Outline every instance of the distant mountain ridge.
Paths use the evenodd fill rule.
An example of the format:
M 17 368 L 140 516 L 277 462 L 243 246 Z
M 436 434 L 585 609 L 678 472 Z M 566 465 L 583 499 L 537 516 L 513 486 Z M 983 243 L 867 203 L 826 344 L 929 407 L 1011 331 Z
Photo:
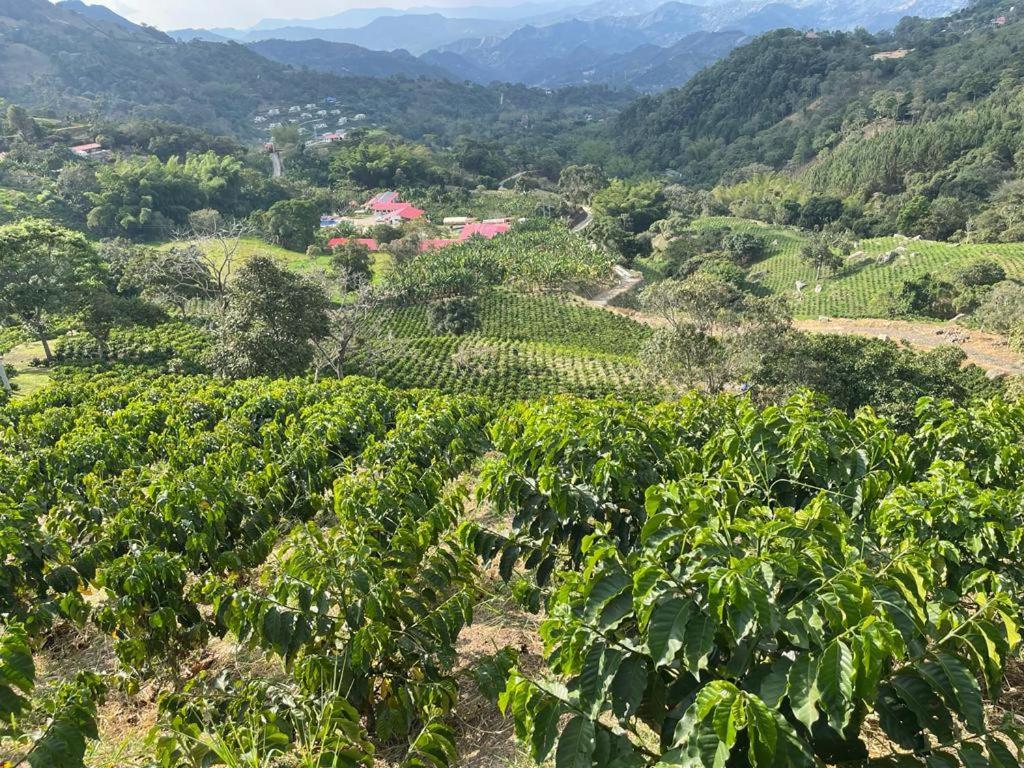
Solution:
M 452 81 L 462 79 L 444 67 L 416 57 L 402 49 L 386 52 L 369 50 L 356 45 L 319 40 L 298 41 L 276 40 L 266 40 L 247 44 L 248 48 L 266 58 L 283 63 L 344 76 L 384 77 L 401 76 L 412 78 L 427 78 Z
M 171 36 L 175 40 L 214 43 L 240 42 L 262 56 L 286 65 L 344 76 L 425 78 L 486 84 L 497 81 L 552 88 L 574 85 L 600 84 L 652 93 L 681 85 L 755 35 L 781 28 L 814 29 L 891 28 L 905 15 L 938 16 L 961 7 L 967 0 L 901 0 L 895 7 L 891 0 L 727 0 L 716 2 L 669 0 L 597 0 L 584 5 L 568 0 L 554 8 L 534 2 L 494 10 L 487 19 L 467 15 L 488 10 L 481 6 L 422 13 L 402 12 L 387 7 L 348 10 L 335 15 L 301 22 L 302 26 L 273 27 L 279 20 L 268 19 L 249 30 L 176 29 Z M 57 6 L 86 19 L 155 41 L 168 43 L 171 39 L 150 28 L 136 25 L 102 6 L 85 4 L 82 0 L 64 0 Z M 360 27 L 329 28 L 329 24 L 356 24 L 370 19 Z M 451 18 L 440 11 L 461 14 Z
M 177 39 L 223 40 L 226 36 L 249 45 L 272 38 L 275 61 L 331 72 L 347 72 L 362 67 L 412 76 L 443 77 L 485 83 L 494 81 L 515 82 L 544 87 L 596 83 L 653 92 L 684 84 L 693 75 L 754 35 L 780 28 L 844 30 L 862 27 L 875 31 L 891 28 L 905 15 L 940 16 L 962 7 L 968 0 L 842 0 L 670 0 L 603 0 L 574 4 L 570 0 L 557 7 L 533 2 L 497 10 L 478 7 L 435 9 L 431 13 L 401 12 L 391 8 L 357 9 L 326 17 L 296 22 L 268 19 L 248 30 L 210 30 L 209 37 L 194 29 L 172 32 Z M 423 69 L 401 56 L 394 61 L 310 42 L 319 40 L 381 51 L 403 50 L 419 56 Z M 362 26 L 334 28 L 330 25 L 354 24 L 370 19 Z

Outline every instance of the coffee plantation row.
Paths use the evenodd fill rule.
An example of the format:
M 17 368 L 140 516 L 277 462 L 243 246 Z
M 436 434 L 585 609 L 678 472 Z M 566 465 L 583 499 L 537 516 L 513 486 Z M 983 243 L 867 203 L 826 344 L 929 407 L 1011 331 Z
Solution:
M 487 589 L 490 562 L 524 602 L 542 611 L 546 668 L 519 667 L 507 650 L 488 663 L 503 708 L 531 757 L 559 768 L 827 764 L 1016 766 L 1021 744 L 1017 724 L 999 700 L 1020 653 L 1024 489 L 1024 407 L 992 401 L 968 408 L 922 400 L 913 429 L 901 433 L 867 410 L 848 418 L 805 394 L 761 411 L 744 398 L 691 396 L 661 405 L 560 396 L 508 405 L 476 396 L 394 391 L 365 379 L 227 382 L 202 376 L 121 374 L 62 374 L 46 392 L 0 406 L 0 538 L 5 566 L 0 584 L 0 709 L 4 722 L 1 759 L 35 768 L 85 765 L 105 695 L 133 695 L 156 680 L 162 692 L 150 749 L 152 766 L 357 766 L 383 762 L 433 768 L 456 764 L 459 686 L 475 685 L 458 671 L 456 644 Z M 110 638 L 117 672 L 87 667 L 59 682 L 39 677 L 41 649 L 76 625 Z M 218 637 L 242 644 L 277 671 L 249 675 L 239 666 L 195 672 L 194 661 Z
M 694 221 L 693 228 L 697 231 L 726 227 L 739 232 L 750 232 L 763 236 L 771 245 L 771 255 L 752 266 L 751 276 L 772 293 L 789 297 L 795 314 L 804 317 L 826 316 L 859 318 L 878 316 L 877 301 L 889 290 L 896 288 L 902 281 L 918 278 L 925 274 L 947 277 L 958 268 L 981 259 L 989 259 L 1001 265 L 1009 279 L 1018 280 L 1024 277 L 1024 245 L 1017 243 L 979 244 L 966 243 L 956 244 L 898 237 L 872 238 L 857 242 L 851 264 L 839 274 L 815 282 L 815 268 L 800 258 L 800 249 L 809 239 L 807 233 L 793 227 L 769 226 L 748 220 L 726 217 L 710 217 Z M 798 293 L 795 286 L 799 280 L 805 287 Z M 879 259 L 886 254 L 893 254 L 891 259 Z
M 390 386 L 402 388 L 429 387 L 452 393 L 484 394 L 502 399 L 528 398 L 546 394 L 571 393 L 584 396 L 633 395 L 652 391 L 636 358 L 651 330 L 633 320 L 559 297 L 496 289 L 484 293 L 474 302 L 475 328 L 460 336 L 436 332 L 431 327 L 427 305 L 399 305 L 379 308 L 369 323 L 388 339 L 353 358 L 348 368 L 351 373 L 377 377 Z M 150 327 L 115 328 L 109 339 L 106 363 L 140 366 L 172 373 L 207 373 L 213 334 L 198 321 L 174 321 Z M 99 346 L 92 337 L 82 333 L 62 336 L 55 346 L 57 361 L 64 365 L 92 367 L 101 363 Z

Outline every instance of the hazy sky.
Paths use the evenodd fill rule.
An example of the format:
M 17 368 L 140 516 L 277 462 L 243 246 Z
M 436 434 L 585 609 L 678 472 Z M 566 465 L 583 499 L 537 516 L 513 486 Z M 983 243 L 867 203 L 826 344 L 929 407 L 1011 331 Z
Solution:
M 84 0 L 91 4 L 104 4 L 133 21 L 147 23 L 163 29 L 191 27 L 246 27 L 264 18 L 312 18 L 336 14 L 351 8 L 364 7 L 390 7 L 401 8 L 427 5 L 450 7 L 465 5 L 487 5 L 500 6 L 517 4 L 512 0 L 440 0 L 433 2 L 426 0 L 190 0 Z

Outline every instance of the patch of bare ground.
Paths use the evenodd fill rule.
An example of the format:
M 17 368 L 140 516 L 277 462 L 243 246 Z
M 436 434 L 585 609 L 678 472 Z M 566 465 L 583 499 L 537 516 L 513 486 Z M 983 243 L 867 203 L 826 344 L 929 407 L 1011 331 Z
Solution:
M 880 319 L 822 318 L 818 320 L 797 320 L 794 325 L 800 330 L 817 333 L 851 335 L 889 339 L 907 344 L 912 347 L 926 350 L 949 345 L 957 346 L 965 352 L 968 361 L 977 365 L 993 375 L 1024 375 L 1024 364 L 1019 357 L 1009 346 L 1005 338 L 994 334 L 962 327 L 952 322 L 943 323 Z
M 110 686 L 106 699 L 97 712 L 99 739 L 91 744 L 85 763 L 90 768 L 141 768 L 152 764 L 152 747 L 149 736 L 157 721 L 159 697 L 170 685 L 150 682 L 135 693 L 130 695 L 115 685 Z M 40 693 L 71 679 L 80 671 L 90 671 L 112 676 L 119 670 L 111 639 L 89 624 L 83 630 L 67 624 L 58 625 L 35 657 Z M 224 639 L 215 638 L 184 662 L 182 674 L 185 681 L 202 672 L 215 676 L 223 672 L 231 672 L 243 677 L 273 678 L 281 675 L 280 668 L 258 652 Z
M 513 647 L 519 654 L 519 668 L 529 675 L 539 673 L 544 664 L 540 639 L 537 630 L 539 618 L 524 611 L 519 607 L 495 573 L 488 573 L 485 588 L 492 589 L 492 597 L 476 607 L 474 623 L 463 631 L 457 644 L 460 685 L 460 698 L 454 714 L 454 726 L 457 732 L 458 765 L 462 768 L 505 768 L 509 766 L 526 764 L 530 761 L 515 738 L 512 720 L 503 717 L 493 702 L 480 693 L 470 674 L 473 667 L 486 657 L 494 654 L 506 647 Z
M 531 614 L 520 607 L 498 574 L 495 566 L 483 573 L 482 588 L 485 598 L 475 607 L 473 624 L 463 630 L 457 643 L 459 688 L 460 692 L 453 723 L 457 733 L 458 764 L 460 768 L 506 768 L 533 764 L 515 738 L 513 723 L 504 717 L 492 701 L 479 692 L 471 673 L 474 667 L 484 659 L 507 647 L 513 647 L 519 654 L 519 668 L 529 675 L 539 674 L 544 666 L 543 649 L 538 630 L 542 616 Z M 487 504 L 479 505 L 471 498 L 465 508 L 466 516 L 483 526 L 504 533 L 508 532 L 508 523 Z

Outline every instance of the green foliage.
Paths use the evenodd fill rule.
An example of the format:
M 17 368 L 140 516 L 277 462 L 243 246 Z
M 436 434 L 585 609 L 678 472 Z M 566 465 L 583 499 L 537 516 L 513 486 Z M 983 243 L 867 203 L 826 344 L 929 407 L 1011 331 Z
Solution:
M 738 231 L 750 231 L 760 234 L 774 243 L 772 254 L 754 266 L 747 278 L 774 294 L 788 297 L 796 316 L 877 317 L 879 298 L 903 282 L 929 273 L 945 281 L 953 280 L 956 270 L 984 258 L 995 261 L 1012 281 L 1024 277 L 1024 247 L 1019 244 L 1001 244 L 987 245 L 963 243 L 958 245 L 894 237 L 864 239 L 853 244 L 845 269 L 824 281 L 820 293 L 812 287 L 796 292 L 797 280 L 814 287 L 815 269 L 799 257 L 808 236 L 804 233 L 787 227 L 768 226 L 732 218 L 711 217 L 697 220 L 693 225 L 694 232 L 716 231 L 726 224 Z
M 270 241 L 284 248 L 298 252 L 303 252 L 314 242 L 319 226 L 320 212 L 316 202 L 307 200 L 283 200 L 274 203 L 263 216 L 263 226 Z
M 476 398 L 397 394 L 365 380 L 230 383 L 201 377 L 150 378 L 134 372 L 65 378 L 35 399 L 2 407 L 0 429 L 0 539 L 8 565 L 0 612 L 25 614 L 32 632 L 42 633 L 53 615 L 88 621 L 110 636 L 129 681 L 167 675 L 178 684 L 162 701 L 158 757 L 169 765 L 217 765 L 245 753 L 266 762 L 285 756 L 312 767 L 339 755 L 346 763 L 368 763 L 377 745 L 407 740 L 411 762 L 450 752 L 451 734 L 444 722 L 457 697 L 452 672 L 457 634 L 471 618 L 477 583 L 475 557 L 457 538 L 463 494 L 453 482 L 481 452 L 489 406 Z M 183 686 L 184 652 L 227 630 L 286 664 L 286 679 L 274 683 L 200 675 Z M 52 717 L 54 737 L 37 743 L 38 765 L 80 765 L 86 739 L 96 735 L 83 718 L 89 711 L 78 681 L 38 705 Z M 26 631 L 16 630 L 2 641 L 0 677 L 17 705 L 31 693 Z M 101 589 L 105 598 L 93 606 L 80 598 L 83 589 Z M 77 759 L 55 757 L 59 738 Z M 43 506 L 52 510 L 43 522 L 36 514 Z M 55 484 L 41 482 L 42 473 L 53 473 Z
M 331 265 L 334 270 L 345 273 L 355 280 L 362 280 L 369 281 L 372 276 L 372 258 L 371 253 L 367 247 L 357 242 L 351 242 L 342 246 L 333 248 L 331 254 Z
M 92 203 L 87 219 L 90 228 L 109 236 L 125 235 L 146 239 L 159 239 L 171 233 L 175 227 L 184 227 L 191 212 L 212 208 L 226 215 L 246 215 L 262 202 L 262 195 L 251 187 L 265 186 L 264 182 L 254 179 L 255 171 L 247 169 L 235 158 L 208 152 L 204 154 L 189 154 L 183 162 L 176 155 L 163 162 L 156 157 L 123 159 L 96 172 L 98 191 L 86 195 Z
M 47 359 L 51 357 L 47 341 L 53 315 L 79 307 L 89 290 L 99 287 L 101 271 L 96 252 L 83 236 L 43 220 L 29 219 L 16 224 L 0 227 L 0 316 L 13 318 L 37 338 L 43 341 Z
M 442 181 L 442 169 L 428 150 L 420 145 L 376 137 L 351 144 L 347 144 L 333 154 L 331 161 L 331 179 L 337 184 L 349 184 L 368 189 L 414 185 L 430 185 Z
M 594 282 L 605 277 L 611 267 L 607 255 L 594 252 L 584 240 L 560 225 L 540 221 L 518 225 L 508 233 L 490 240 L 478 238 L 442 249 L 422 253 L 388 276 L 387 283 L 402 299 L 410 302 L 428 299 L 476 295 L 489 286 L 510 285 L 524 290 L 557 289 Z
M 33 768 L 83 768 L 88 740 L 97 739 L 96 706 L 106 693 L 106 684 L 99 676 L 91 673 L 81 673 L 72 680 L 58 685 L 37 700 L 31 698 L 36 689 L 37 674 L 30 645 L 30 636 L 23 625 L 5 622 L 0 634 L 0 715 L 3 719 L 0 736 L 15 739 L 23 749 L 23 754 L 15 758 Z M 34 733 L 26 732 L 34 718 L 43 726 Z
M 247 261 L 238 271 L 229 289 L 227 309 L 217 328 L 218 341 L 214 354 L 217 369 L 229 375 L 242 377 L 262 374 L 280 376 L 303 374 L 310 366 L 314 357 L 314 344 L 326 336 L 329 329 L 328 309 L 330 301 L 323 287 L 309 279 L 281 267 L 271 257 L 255 256 Z
M 610 402 L 592 404 L 566 399 L 514 408 L 491 428 L 497 454 L 483 466 L 479 493 L 514 521 L 510 538 L 470 525 L 465 534 L 485 557 L 499 559 L 506 579 L 519 559 L 547 591 L 547 616 L 541 628 L 551 676 L 512 671 L 501 701 L 535 760 L 570 766 L 776 764 L 832 764 L 866 760 L 865 719 L 873 711 L 900 764 L 924 765 L 940 752 L 946 764 L 974 765 L 981 759 L 1016 762 L 1020 736 L 1010 723 L 986 723 L 983 702 L 999 697 L 1006 665 L 1019 648 L 1020 539 L 1008 517 L 1023 467 L 1013 435 L 1024 414 L 997 401 L 970 411 L 922 400 L 911 435 L 900 435 L 868 411 L 849 419 L 803 396 L 761 413 L 743 400 L 686 398 L 679 403 L 649 408 Z M 971 548 L 993 530 L 1002 532 L 979 550 Z M 950 518 L 928 511 L 941 508 L 957 509 Z
M 475 329 L 479 324 L 477 307 L 475 301 L 461 298 L 443 299 L 430 305 L 428 312 L 432 331 L 437 334 L 448 334 L 459 336 Z
M 356 355 L 351 371 L 377 376 L 390 385 L 401 388 L 436 387 L 444 391 L 486 394 L 500 401 L 561 392 L 596 394 L 648 392 L 636 356 L 650 332 L 646 327 L 620 316 L 553 297 L 526 295 L 500 289 L 484 293 L 476 301 L 479 326 L 463 336 L 435 334 L 427 307 L 420 305 L 389 307 L 376 312 L 368 321 L 394 338 L 370 354 Z

